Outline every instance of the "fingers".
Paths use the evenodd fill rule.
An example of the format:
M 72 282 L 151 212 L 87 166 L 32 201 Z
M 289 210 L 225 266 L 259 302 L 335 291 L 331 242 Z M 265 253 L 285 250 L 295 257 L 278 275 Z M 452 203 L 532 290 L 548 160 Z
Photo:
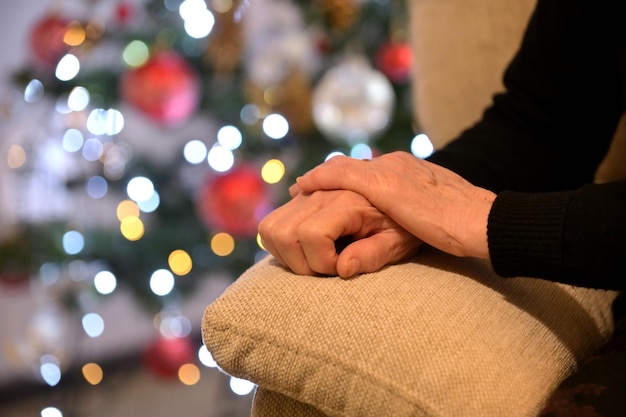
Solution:
M 284 266 L 301 275 L 312 275 L 321 274 L 348 277 L 358 273 L 375 271 L 390 262 L 397 261 L 413 249 L 417 240 L 388 217 L 370 205 L 364 197 L 350 191 L 339 190 L 318 192 L 311 194 L 299 194 L 286 204 L 273 212 L 260 222 L 259 231 L 265 248 Z M 357 241 L 348 245 L 340 256 L 336 246 L 338 239 L 344 237 L 352 237 Z
M 398 228 L 375 234 L 363 239 L 359 239 L 348 245 L 344 251 L 338 256 L 337 265 L 337 274 L 344 279 L 360 274 L 374 272 L 387 265 L 392 264 L 408 259 L 416 254 L 423 243 L 403 229 Z

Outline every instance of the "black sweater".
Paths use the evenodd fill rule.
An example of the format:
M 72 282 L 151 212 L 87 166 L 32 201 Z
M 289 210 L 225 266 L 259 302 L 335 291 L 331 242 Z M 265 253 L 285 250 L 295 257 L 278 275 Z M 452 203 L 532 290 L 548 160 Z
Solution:
M 626 289 L 626 181 L 593 185 L 594 174 L 609 146 L 626 101 L 626 0 L 540 0 L 529 23 L 521 47 L 504 74 L 505 93 L 497 95 L 478 123 L 465 131 L 455 140 L 429 158 L 433 162 L 450 168 L 475 184 L 498 193 L 488 220 L 488 243 L 493 268 L 500 276 L 531 276 L 588 287 L 615 289 Z

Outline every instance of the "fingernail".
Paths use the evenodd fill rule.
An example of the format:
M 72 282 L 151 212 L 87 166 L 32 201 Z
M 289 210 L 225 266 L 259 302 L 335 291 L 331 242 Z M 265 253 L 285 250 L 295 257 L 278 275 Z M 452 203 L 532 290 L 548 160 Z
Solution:
M 348 273 L 348 277 L 351 277 L 355 275 L 360 272 L 360 263 L 359 259 L 353 258 L 349 260 L 348 265 L 347 271 Z

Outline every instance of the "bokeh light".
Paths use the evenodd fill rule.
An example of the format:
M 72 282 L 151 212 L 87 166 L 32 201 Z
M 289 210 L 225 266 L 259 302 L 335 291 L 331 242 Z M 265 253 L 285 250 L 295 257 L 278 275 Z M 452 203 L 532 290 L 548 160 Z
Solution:
M 192 269 L 192 260 L 189 254 L 183 250 L 179 249 L 171 252 L 168 258 L 168 264 L 173 273 L 180 276 L 187 275 Z
M 140 212 L 138 206 L 134 201 L 130 200 L 123 200 L 117 205 L 116 212 L 117 217 L 120 222 L 125 218 L 129 216 L 135 217 L 139 217 Z
M 287 134 L 289 130 L 289 124 L 286 118 L 279 114 L 269 114 L 264 120 L 262 126 L 264 133 L 271 138 L 276 140 L 284 138 Z
M 266 162 L 263 166 L 261 171 L 261 175 L 264 181 L 270 184 L 274 184 L 279 182 L 283 177 L 285 173 L 285 167 L 282 161 L 275 159 L 271 159 Z
M 184 0 L 179 7 L 179 13 L 184 22 L 184 28 L 186 32 L 190 37 L 198 39 L 208 36 L 211 32 L 215 23 L 215 17 L 207 7 L 205 0 Z
M 218 172 L 225 172 L 229 170 L 233 167 L 234 163 L 234 155 L 232 151 L 220 145 L 214 145 L 209 152 L 207 158 L 209 166 L 213 169 Z
M 372 159 L 373 155 L 373 151 L 367 144 L 361 143 L 362 144 L 357 144 L 352 147 L 350 154 L 351 157 L 358 159 Z
M 97 161 L 103 155 L 104 151 L 104 147 L 102 143 L 99 139 L 95 138 L 89 138 L 84 142 L 82 149 L 82 154 L 84 159 L 88 161 Z
M 64 43 L 70 46 L 77 46 L 83 43 L 86 38 L 86 34 L 84 29 L 80 22 L 74 21 L 69 24 L 63 38 Z
M 140 240 L 142 236 L 143 237 L 145 229 L 142 221 L 138 217 L 132 216 L 126 216 L 120 223 L 120 229 L 121 233 L 127 240 L 132 241 Z
M 108 109 L 98 108 L 91 111 L 87 119 L 86 128 L 94 135 L 107 135 L 111 136 L 119 134 L 123 129 L 125 121 L 122 113 L 116 109 Z
M 65 132 L 62 139 L 62 146 L 65 151 L 70 152 L 75 152 L 79 151 L 82 147 L 84 142 L 84 137 L 81 131 L 77 129 L 73 128 L 68 128 Z
M 410 146 L 412 154 L 420 158 L 426 158 L 430 156 L 434 151 L 434 147 L 427 135 L 423 134 L 417 134 L 413 139 Z
M 222 257 L 230 255 L 234 251 L 235 247 L 235 241 L 233 237 L 229 234 L 224 232 L 220 232 L 213 236 L 210 242 L 211 250 L 217 255 Z
M 133 40 L 125 47 L 122 53 L 122 59 L 128 66 L 133 67 L 139 67 L 146 63 L 149 58 L 150 54 L 149 49 L 145 42 L 138 40 Z
M 194 385 L 198 383 L 200 379 L 200 371 L 198 367 L 194 364 L 189 363 L 181 366 L 178 371 L 178 376 L 180 381 L 184 384 L 189 386 Z
M 107 295 L 112 293 L 115 289 L 117 285 L 117 280 L 115 276 L 111 271 L 104 270 L 97 273 L 94 278 L 94 286 L 97 292 L 103 295 Z
M 82 321 L 82 325 L 85 332 L 89 337 L 94 338 L 99 337 L 104 331 L 104 320 L 99 314 L 95 313 L 88 313 L 83 316 Z
M 7 164 L 10 168 L 15 169 L 22 167 L 26 161 L 26 152 L 22 146 L 18 145 L 11 145 L 8 150 L 7 155 Z
M 139 201 L 138 200 L 137 204 L 140 210 L 145 213 L 150 213 L 155 211 L 159 207 L 160 203 L 160 195 L 155 190 L 147 200 Z
M 160 269 L 153 272 L 150 279 L 150 288 L 152 292 L 158 296 L 164 296 L 169 294 L 173 290 L 175 283 L 174 277 L 172 273 L 165 269 Z
M 217 133 L 217 139 L 218 143 L 227 149 L 232 150 L 239 148 L 243 141 L 242 134 L 235 126 L 228 125 L 220 128 Z
M 261 249 L 265 251 L 267 251 L 267 250 L 263 244 L 263 242 L 260 234 L 257 234 L 257 239 L 256 237 L 257 244 L 259 247 Z
M 131 200 L 136 202 L 143 201 L 150 199 L 155 189 L 152 181 L 146 177 L 142 176 L 138 176 L 133 178 L 128 182 L 127 187 L 127 194 Z
M 37 79 L 32 79 L 27 85 L 24 91 L 24 100 L 29 103 L 33 103 L 39 101 L 43 96 L 45 91 L 43 83 Z
M 198 164 L 203 162 L 207 156 L 208 152 L 206 145 L 202 141 L 198 140 L 191 140 L 184 145 L 183 151 L 183 155 L 186 161 L 192 164 Z
M 40 369 L 40 374 L 45 383 L 52 387 L 57 385 L 61 379 L 61 370 L 59 364 L 54 362 L 46 362 L 41 364 Z
M 90 100 L 90 95 L 87 89 L 78 85 L 77 87 L 73 88 L 68 96 L 67 103 L 68 108 L 72 111 L 76 111 L 76 112 L 84 110 L 89 104 Z
M 202 345 L 199 349 L 198 353 L 198 357 L 201 363 L 205 366 L 211 368 L 216 368 L 217 364 L 208 350 L 205 345 Z
M 326 156 L 325 161 L 327 161 L 333 158 L 333 157 L 340 156 L 346 156 L 343 152 L 337 151 L 335 151 L 330 153 Z
M 63 417 L 62 413 L 58 408 L 54 407 L 46 407 L 41 410 L 40 416 L 43 417 Z
M 249 381 L 231 376 L 229 384 L 231 391 L 236 394 L 242 396 L 250 394 L 254 390 L 255 384 Z
M 86 363 L 82 368 L 82 372 L 83 376 L 88 383 L 92 385 L 97 385 L 102 382 L 104 374 L 102 368 L 98 364 L 94 363 Z
M 78 59 L 74 54 L 68 54 L 61 58 L 57 65 L 55 72 L 55 76 L 61 81 L 69 81 L 75 78 L 78 74 L 80 70 L 80 63 Z
M 85 243 L 83 235 L 77 231 L 74 230 L 66 232 L 63 236 L 62 241 L 62 245 L 65 252 L 70 255 L 74 255 L 80 253 L 84 248 Z
M 86 185 L 86 191 L 89 196 L 94 199 L 99 199 L 105 196 L 108 190 L 108 184 L 105 178 L 101 176 L 92 176 L 87 180 Z

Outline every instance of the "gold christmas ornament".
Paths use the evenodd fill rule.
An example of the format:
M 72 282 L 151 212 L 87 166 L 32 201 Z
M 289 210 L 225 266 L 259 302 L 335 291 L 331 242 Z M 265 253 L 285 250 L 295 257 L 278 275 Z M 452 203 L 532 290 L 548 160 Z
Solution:
M 204 54 L 205 62 L 209 63 L 215 70 L 219 74 L 225 74 L 232 73 L 240 64 L 244 42 L 243 33 L 243 21 L 239 5 L 239 2 L 233 2 L 232 6 L 225 10 L 215 11 L 215 24 L 206 49 Z

